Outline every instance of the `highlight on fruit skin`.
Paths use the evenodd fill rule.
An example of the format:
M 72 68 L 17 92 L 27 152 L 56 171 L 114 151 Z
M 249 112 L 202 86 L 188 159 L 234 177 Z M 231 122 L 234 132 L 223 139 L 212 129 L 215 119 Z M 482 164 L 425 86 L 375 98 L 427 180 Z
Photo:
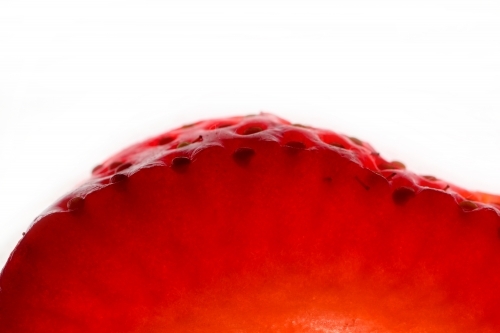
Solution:
M 468 191 L 433 176 L 412 174 L 401 162 L 386 160 L 365 141 L 326 130 L 291 123 L 268 113 L 251 116 L 214 119 L 183 126 L 134 145 L 122 151 L 95 167 L 89 180 L 59 200 L 35 220 L 17 246 L 0 275 L 0 332 L 247 332 L 500 332 L 500 196 Z

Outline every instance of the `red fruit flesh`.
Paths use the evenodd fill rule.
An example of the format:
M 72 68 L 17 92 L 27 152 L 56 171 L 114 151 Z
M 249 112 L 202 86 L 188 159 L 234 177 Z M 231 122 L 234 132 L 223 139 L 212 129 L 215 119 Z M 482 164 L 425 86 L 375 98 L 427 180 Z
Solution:
M 383 160 L 367 143 L 327 131 L 296 126 L 267 113 L 258 116 L 213 120 L 178 129 L 131 147 L 97 167 L 91 180 L 64 198 L 36 220 L 14 251 L 0 277 L 0 332 L 292 332 L 500 332 L 500 211 L 495 203 L 500 201 L 498 196 L 469 192 L 431 177 L 421 177 L 404 170 L 402 164 Z

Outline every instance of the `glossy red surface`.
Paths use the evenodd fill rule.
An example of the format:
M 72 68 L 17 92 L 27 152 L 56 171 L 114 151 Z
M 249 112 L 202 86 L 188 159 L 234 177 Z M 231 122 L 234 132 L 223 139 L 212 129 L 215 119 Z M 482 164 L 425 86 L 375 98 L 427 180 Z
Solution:
M 295 126 L 269 115 L 202 122 L 175 130 L 132 147 L 114 156 L 95 169 L 91 180 L 63 198 L 38 219 L 17 246 L 0 277 L 0 332 L 29 332 L 333 332 L 337 331 L 354 332 L 498 332 L 500 328 L 500 212 L 493 202 L 498 201 L 498 196 L 471 193 L 454 186 L 445 189 L 442 181 L 429 177 L 420 177 L 404 170 L 402 164 L 385 161 L 367 144 L 332 132 Z M 263 131 L 246 131 L 257 126 Z

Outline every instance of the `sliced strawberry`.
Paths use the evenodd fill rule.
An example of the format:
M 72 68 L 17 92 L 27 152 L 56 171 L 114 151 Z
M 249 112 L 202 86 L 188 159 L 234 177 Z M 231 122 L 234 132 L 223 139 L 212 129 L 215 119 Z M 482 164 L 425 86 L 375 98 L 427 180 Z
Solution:
M 256 116 L 204 121 L 180 128 L 128 148 L 96 167 L 89 181 L 62 199 L 36 220 L 14 251 L 0 277 L 0 332 L 7 332 L 336 332 L 500 332 L 500 211 L 494 202 L 500 202 L 499 196 L 469 192 L 429 176 L 419 176 L 405 170 L 401 163 L 385 161 L 365 142 L 328 131 L 295 125 L 267 113 Z

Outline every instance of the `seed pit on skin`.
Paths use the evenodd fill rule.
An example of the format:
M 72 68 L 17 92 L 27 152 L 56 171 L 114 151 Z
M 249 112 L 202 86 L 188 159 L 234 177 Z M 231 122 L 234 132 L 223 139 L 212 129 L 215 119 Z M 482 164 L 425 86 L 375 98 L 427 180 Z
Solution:
M 191 144 L 190 142 L 185 141 L 180 143 L 177 145 L 177 148 L 182 148 L 187 146 Z
M 391 163 L 396 169 L 405 170 L 406 168 L 405 164 L 399 161 L 392 161 Z
M 385 170 L 396 169 L 389 163 L 382 163 L 377 166 L 379 169 L 380 170 Z
M 171 164 L 171 168 L 178 172 L 185 171 L 191 162 L 191 160 L 187 157 L 179 156 L 174 158 L 173 157 Z
M 84 204 L 84 199 L 81 197 L 78 196 L 74 197 L 67 202 L 67 207 L 69 211 L 75 212 L 81 210 Z
M 431 175 L 423 175 L 425 176 L 421 176 L 425 179 L 431 181 L 435 181 L 439 180 L 435 177 Z
M 306 145 L 302 142 L 298 141 L 288 141 L 284 146 L 288 148 L 297 149 L 299 150 L 306 149 Z
M 362 146 L 363 146 L 363 142 L 357 138 L 355 137 L 349 137 L 350 140 L 357 145 Z
M 468 200 L 465 200 L 461 202 L 460 201 L 459 206 L 465 211 L 470 211 L 478 208 L 477 204 L 473 202 Z
M 128 176 L 124 174 L 116 173 L 118 174 L 113 175 L 110 180 L 111 183 L 116 184 L 114 183 L 119 183 L 127 180 L 128 178 Z
M 389 170 L 393 169 L 400 170 L 405 170 L 406 168 L 406 167 L 402 162 L 396 161 L 391 161 L 393 162 L 386 163 L 382 163 L 378 165 L 378 168 L 381 170 Z
M 345 149 L 345 146 L 343 144 L 339 143 L 332 142 L 327 144 L 329 144 L 329 145 L 340 148 Z
M 252 148 L 246 147 L 240 147 L 235 150 L 232 155 L 234 160 L 239 164 L 242 165 L 248 165 L 251 159 L 255 154 L 255 152 Z
M 114 171 L 118 172 L 122 171 L 126 169 L 127 169 L 133 165 L 130 163 L 124 163 L 120 165 L 116 168 L 116 170 Z
M 242 133 L 244 135 L 249 135 L 254 134 L 260 132 L 264 130 L 262 127 L 257 126 L 253 126 L 245 129 Z
M 414 189 L 413 189 L 409 187 L 403 186 L 398 188 L 392 193 L 392 198 L 395 204 L 399 205 L 403 205 L 416 195 Z

